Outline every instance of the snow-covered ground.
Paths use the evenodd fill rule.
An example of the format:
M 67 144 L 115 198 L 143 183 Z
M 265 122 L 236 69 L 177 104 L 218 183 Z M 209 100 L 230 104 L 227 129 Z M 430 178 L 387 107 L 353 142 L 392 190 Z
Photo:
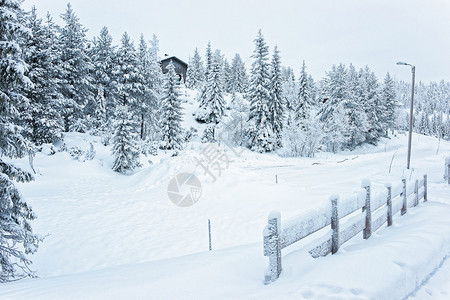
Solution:
M 109 148 L 102 145 L 99 138 L 71 132 L 64 138 L 68 148 L 77 146 L 84 150 L 92 143 L 96 151 L 95 159 L 81 162 L 72 158 L 67 151 L 50 155 L 49 145 L 36 155 L 34 162 L 38 174 L 34 182 L 18 186 L 39 218 L 32 222 L 34 231 L 47 237 L 31 260 L 39 278 L 4 284 L 0 290 L 0 299 L 172 299 L 189 298 L 200 299 L 225 298 L 366 299 L 450 299 L 450 202 L 450 186 L 443 183 L 444 157 L 450 154 L 450 143 L 421 135 L 413 135 L 412 171 L 405 171 L 407 136 L 401 134 L 381 141 L 378 146 L 365 146 L 353 151 L 336 154 L 320 153 L 314 158 L 283 158 L 273 154 L 259 154 L 240 148 L 233 151 L 243 151 L 239 156 L 225 146 L 221 146 L 231 160 L 215 181 L 196 165 L 207 145 L 195 141 L 173 158 L 170 152 L 143 158 L 143 167 L 132 175 L 122 175 L 111 171 L 112 159 Z M 429 201 L 409 210 L 405 216 L 395 215 L 393 227 L 380 229 L 367 241 L 359 235 L 341 247 L 336 255 L 315 259 L 310 257 L 304 248 L 283 249 L 283 273 L 275 283 L 264 285 L 263 277 L 268 261 L 263 255 L 262 231 L 271 210 L 280 210 L 283 220 L 323 204 L 331 194 L 350 195 L 359 188 L 363 178 L 370 178 L 375 191 L 383 189 L 386 182 L 398 183 L 402 175 L 412 178 L 421 177 L 425 172 L 429 176 Z M 172 177 L 181 172 L 195 172 L 202 185 L 202 198 L 193 206 L 181 208 L 170 202 L 167 193 L 167 184 Z M 212 252 L 208 251 L 207 219 L 212 225 Z M 27 159 L 16 161 L 16 165 L 29 170 Z M 192 113 L 191 105 L 186 103 L 187 115 Z

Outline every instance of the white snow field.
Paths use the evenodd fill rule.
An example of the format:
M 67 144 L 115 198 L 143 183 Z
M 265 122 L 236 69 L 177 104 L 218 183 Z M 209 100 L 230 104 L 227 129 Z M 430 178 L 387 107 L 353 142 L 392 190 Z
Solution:
M 35 156 L 34 165 L 38 173 L 34 182 L 18 185 L 24 197 L 39 217 L 31 223 L 35 232 L 46 237 L 38 252 L 30 257 L 39 278 L 30 278 L 1 285 L 0 299 L 219 299 L 223 298 L 338 299 L 450 299 L 450 185 L 443 183 L 444 158 L 450 154 L 450 142 L 413 134 L 412 171 L 405 170 L 407 137 L 404 133 L 381 141 L 378 146 L 363 146 L 354 151 L 336 154 L 320 153 L 314 158 L 283 158 L 273 154 L 259 154 L 240 148 L 233 151 L 243 151 L 239 156 L 222 145 L 231 161 L 215 182 L 195 163 L 208 144 L 192 142 L 174 158 L 170 152 L 142 158 L 143 166 L 132 175 L 123 175 L 113 172 L 110 148 L 102 145 L 99 138 L 77 133 L 68 133 L 65 139 L 68 148 L 78 146 L 85 151 L 92 142 L 97 153 L 93 160 L 77 161 L 67 152 L 57 152 L 51 156 L 49 144 Z M 360 234 L 341 247 L 337 254 L 315 259 L 308 254 L 308 249 L 295 245 L 283 250 L 283 271 L 276 282 L 264 286 L 264 272 L 269 260 L 263 256 L 262 232 L 271 210 L 280 210 L 282 221 L 327 202 L 331 194 L 339 194 L 342 199 L 358 190 L 364 178 L 371 179 L 373 192 L 382 190 L 386 182 L 399 183 L 402 175 L 412 179 L 422 177 L 424 173 L 428 174 L 429 201 L 409 210 L 405 216 L 395 215 L 393 227 L 383 226 L 365 241 Z M 203 187 L 201 199 L 192 207 L 178 207 L 168 199 L 167 184 L 174 175 L 183 171 L 196 173 Z M 207 219 L 212 225 L 212 251 L 208 251 Z M 29 169 L 28 159 L 15 161 L 17 166 Z

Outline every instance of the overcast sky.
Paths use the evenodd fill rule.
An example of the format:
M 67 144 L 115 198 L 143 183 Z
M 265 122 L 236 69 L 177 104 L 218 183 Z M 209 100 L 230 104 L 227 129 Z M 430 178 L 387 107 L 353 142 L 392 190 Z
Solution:
M 302 61 L 306 60 L 307 70 L 317 80 L 321 79 L 334 63 L 352 63 L 358 68 L 367 65 L 382 79 L 388 71 L 397 79 L 410 80 L 411 76 L 410 67 L 396 65 L 396 61 L 404 61 L 416 65 L 416 80 L 425 82 L 445 80 L 450 82 L 450 0 L 442 0 L 278 0 L 274 1 L 264 0 L 175 0 L 165 1 L 143 0 L 71 0 L 72 7 L 88 31 L 88 38 L 98 35 L 103 26 L 107 26 L 117 45 L 125 30 L 137 43 L 141 32 L 149 41 L 155 33 L 160 41 L 160 54 L 168 53 L 186 61 L 197 46 L 203 59 L 207 41 L 211 42 L 213 49 L 220 49 L 230 61 L 235 53 L 239 53 L 249 69 L 257 31 L 261 29 L 272 54 L 274 44 L 279 46 L 283 65 L 293 67 L 297 77 Z M 65 11 L 68 2 L 60 0 L 25 0 L 23 7 L 28 10 L 34 4 L 42 17 L 49 11 L 57 22 L 61 24 L 59 15 Z

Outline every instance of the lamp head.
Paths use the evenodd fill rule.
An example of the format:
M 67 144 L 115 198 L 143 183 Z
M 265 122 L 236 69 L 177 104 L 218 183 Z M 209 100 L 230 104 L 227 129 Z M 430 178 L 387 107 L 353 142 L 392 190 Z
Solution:
M 409 65 L 407 63 L 403 62 L 397 62 L 397 65 Z

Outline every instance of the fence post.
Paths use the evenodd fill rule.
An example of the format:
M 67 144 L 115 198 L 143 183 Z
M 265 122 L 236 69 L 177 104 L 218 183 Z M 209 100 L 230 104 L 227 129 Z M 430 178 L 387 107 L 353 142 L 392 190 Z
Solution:
M 331 226 L 332 232 L 332 241 L 331 250 L 332 254 L 334 254 L 338 251 L 339 247 L 339 226 L 338 205 L 337 207 L 338 203 L 339 196 L 335 195 L 334 195 L 330 197 L 332 208 Z
M 401 215 L 402 215 L 406 214 L 407 210 L 407 200 L 406 183 L 406 177 L 403 177 L 402 179 L 403 189 L 402 194 L 403 200 L 403 204 L 401 210 Z
M 363 231 L 363 237 L 364 239 L 368 239 L 371 235 L 372 229 L 371 230 L 372 224 L 372 219 L 370 202 L 371 184 L 369 180 L 363 180 L 362 182 L 362 186 L 366 191 L 365 205 L 362 210 L 366 212 L 365 223 L 365 227 Z
M 210 219 L 208 219 L 208 227 L 209 243 L 209 251 L 213 250 L 212 249 L 211 236 L 211 226 Z
M 445 169 L 444 178 L 447 179 L 448 184 L 450 184 L 450 156 L 448 156 L 447 158 L 446 156 L 445 163 Z
M 427 202 L 427 174 L 424 174 L 424 202 Z
M 393 221 L 392 216 L 392 187 L 390 183 L 388 183 L 385 185 L 387 189 L 387 203 L 386 201 L 387 209 L 387 225 L 388 227 L 392 225 Z
M 417 206 L 419 202 L 418 193 L 418 180 L 415 181 L 414 194 L 414 206 Z
M 281 265 L 281 258 L 280 235 L 281 217 L 279 212 L 273 212 L 269 214 L 268 223 L 264 230 L 264 255 L 269 257 L 269 266 L 266 270 L 265 279 L 265 283 L 267 284 L 276 280 L 279 276 L 282 270 Z

